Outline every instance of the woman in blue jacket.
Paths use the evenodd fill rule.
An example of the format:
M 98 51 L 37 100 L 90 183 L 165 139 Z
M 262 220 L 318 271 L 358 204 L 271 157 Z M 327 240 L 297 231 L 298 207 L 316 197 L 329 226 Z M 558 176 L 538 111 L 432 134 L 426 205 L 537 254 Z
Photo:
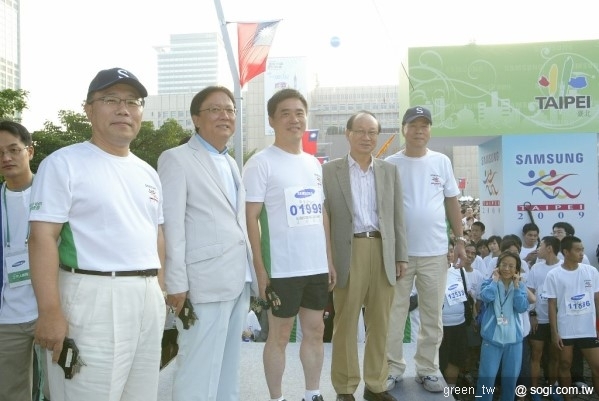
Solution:
M 497 390 L 494 386 L 497 373 L 501 365 L 501 401 L 513 401 L 515 389 L 521 366 L 523 333 L 521 319 L 519 314 L 526 311 L 529 304 L 525 285 L 520 283 L 521 261 L 519 255 L 509 251 L 504 251 L 499 257 L 491 278 L 484 281 L 481 286 L 480 296 L 486 307 L 482 320 L 481 329 L 482 342 L 476 395 L 478 400 L 492 400 L 494 394 Z

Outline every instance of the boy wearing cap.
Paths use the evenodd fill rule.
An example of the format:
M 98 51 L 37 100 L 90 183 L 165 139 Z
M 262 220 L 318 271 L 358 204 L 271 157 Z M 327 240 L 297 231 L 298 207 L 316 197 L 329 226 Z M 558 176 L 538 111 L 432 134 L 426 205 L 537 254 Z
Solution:
M 387 387 L 391 390 L 404 373 L 406 365 L 403 356 L 403 334 L 408 314 L 409 298 L 414 280 L 419 295 L 420 329 L 415 357 L 417 380 L 429 392 L 442 392 L 446 385 L 439 371 L 438 352 L 442 340 L 443 326 L 441 312 L 445 294 L 448 240 L 445 220 L 449 220 L 455 239 L 455 257 L 465 261 L 465 256 L 461 211 L 457 196 L 460 194 L 449 158 L 427 148 L 431 132 L 432 118 L 429 110 L 420 106 L 407 109 L 402 122 L 402 130 L 406 144 L 405 149 L 385 159 L 397 166 L 402 182 L 409 260 L 407 272 L 395 285 L 395 294 L 390 316 L 387 349 L 389 372 Z
M 52 400 L 156 400 L 160 357 L 160 345 L 166 310 L 157 275 L 164 255 L 162 228 L 162 192 L 158 175 L 148 164 L 129 152 L 129 145 L 139 132 L 146 89 L 131 72 L 118 68 L 100 71 L 90 84 L 84 109 L 93 129 L 90 141 L 65 147 L 51 154 L 41 163 L 32 189 L 31 200 L 29 251 L 32 281 L 39 311 L 34 340 L 49 352 L 48 375 Z M 71 379 L 65 379 L 65 373 L 57 363 L 66 337 L 73 339 L 79 351 L 80 358 L 74 360 L 75 374 Z

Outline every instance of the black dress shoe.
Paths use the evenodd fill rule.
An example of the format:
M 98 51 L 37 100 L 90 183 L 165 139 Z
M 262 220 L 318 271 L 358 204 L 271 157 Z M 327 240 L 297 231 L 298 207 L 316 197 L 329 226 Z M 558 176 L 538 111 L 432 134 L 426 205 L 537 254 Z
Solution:
M 368 401 L 397 401 L 397 399 L 391 395 L 388 391 L 384 391 L 379 393 L 375 393 L 370 390 L 369 390 L 366 386 L 364 390 L 364 394 L 363 398 Z
M 353 394 L 337 394 L 336 401 L 355 401 Z

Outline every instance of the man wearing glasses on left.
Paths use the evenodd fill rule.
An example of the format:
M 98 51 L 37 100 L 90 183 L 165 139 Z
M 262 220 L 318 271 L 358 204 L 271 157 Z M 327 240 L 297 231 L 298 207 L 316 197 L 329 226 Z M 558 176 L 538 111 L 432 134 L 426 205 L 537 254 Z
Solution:
M 0 173 L 5 180 L 0 189 L 0 205 L 2 246 L 0 252 L 2 254 L 3 270 L 0 276 L 0 400 L 32 400 L 33 348 L 34 330 L 38 312 L 29 272 L 29 265 L 27 255 L 27 247 L 29 204 L 33 174 L 30 168 L 30 162 L 34 154 L 31 135 L 25 127 L 18 123 L 10 121 L 0 121 Z

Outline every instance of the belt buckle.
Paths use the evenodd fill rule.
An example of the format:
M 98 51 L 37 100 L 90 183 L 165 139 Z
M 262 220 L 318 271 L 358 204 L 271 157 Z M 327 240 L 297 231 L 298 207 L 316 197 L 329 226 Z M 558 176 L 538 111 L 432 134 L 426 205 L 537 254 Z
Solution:
M 374 236 L 374 232 L 372 232 L 368 231 L 367 233 L 366 231 L 366 238 L 375 238 Z

